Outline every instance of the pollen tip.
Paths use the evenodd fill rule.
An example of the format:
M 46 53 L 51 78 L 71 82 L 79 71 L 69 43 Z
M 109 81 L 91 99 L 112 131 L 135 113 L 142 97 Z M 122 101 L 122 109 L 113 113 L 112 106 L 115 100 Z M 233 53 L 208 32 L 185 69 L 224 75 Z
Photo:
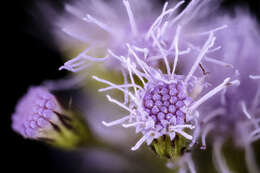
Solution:
M 102 124 L 107 127 L 108 127 L 108 123 L 104 121 L 102 121 Z
M 58 70 L 60 71 L 66 68 L 65 66 L 61 66 L 61 68 L 60 66 Z
M 138 148 L 134 146 L 134 147 L 131 148 L 132 151 L 136 151 Z
M 107 98 L 110 102 L 111 98 L 109 95 L 106 95 Z

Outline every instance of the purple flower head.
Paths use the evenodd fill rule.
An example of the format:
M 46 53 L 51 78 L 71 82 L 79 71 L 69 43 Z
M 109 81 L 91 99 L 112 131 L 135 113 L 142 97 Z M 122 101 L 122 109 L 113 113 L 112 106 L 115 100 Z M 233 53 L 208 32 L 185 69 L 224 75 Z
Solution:
M 143 99 L 143 104 L 144 110 L 148 111 L 148 115 L 152 117 L 153 117 L 154 120 L 156 125 L 160 128 L 170 125 L 184 124 L 186 120 L 185 114 L 183 111 L 184 107 L 190 104 L 192 99 L 188 99 L 187 95 L 184 92 L 180 97 L 178 93 L 181 93 L 182 89 L 182 87 L 180 91 L 177 91 L 176 86 L 178 86 L 174 83 L 170 84 L 160 83 L 162 84 L 155 84 L 155 86 L 149 86 L 151 87 L 148 91 L 147 90 Z M 176 90 L 176 93 L 171 92 L 172 90 Z M 173 98 L 177 99 L 175 100 L 177 101 L 172 102 Z M 183 84 L 179 84 L 177 85 L 181 85 Z
M 157 69 L 150 67 L 138 58 L 138 62 L 143 65 L 138 66 L 143 69 L 143 72 L 139 71 L 136 64 L 129 58 L 114 56 L 122 61 L 122 65 L 126 67 L 129 74 L 129 78 L 126 76 L 124 85 L 118 85 L 100 78 L 93 76 L 94 79 L 100 82 L 110 85 L 109 87 L 98 90 L 102 92 L 114 89 L 118 89 L 124 93 L 125 99 L 123 103 L 114 99 L 107 95 L 109 101 L 116 104 L 122 108 L 129 112 L 129 114 L 121 119 L 109 123 L 103 122 L 104 126 L 113 126 L 119 124 L 123 124 L 123 127 L 127 128 L 131 127 L 135 127 L 137 133 L 141 132 L 143 136 L 131 150 L 137 150 L 145 141 L 149 146 L 155 138 L 157 139 L 164 135 L 169 136 L 171 140 L 174 140 L 176 135 L 181 135 L 188 140 L 191 140 L 191 146 L 195 143 L 197 136 L 189 135 L 184 129 L 194 129 L 196 125 L 197 119 L 199 117 L 197 108 L 203 103 L 218 92 L 230 85 L 237 84 L 238 81 L 229 82 L 230 78 L 223 80 L 225 81 L 198 99 L 198 96 L 204 86 L 204 77 L 198 78 L 192 75 L 190 80 L 187 76 L 172 74 L 163 74 Z M 142 83 L 143 87 L 136 84 L 133 75 L 136 75 Z M 128 89 L 132 87 L 133 93 Z
M 124 101 L 120 102 L 107 95 L 108 100 L 126 110 L 128 114 L 121 119 L 109 123 L 103 122 L 104 126 L 111 126 L 119 124 L 126 128 L 133 127 L 143 135 L 131 150 L 137 150 L 145 141 L 149 146 L 154 139 L 158 139 L 162 136 L 169 136 L 172 141 L 179 135 L 190 141 L 191 148 L 200 136 L 202 140 L 202 148 L 206 148 L 205 138 L 209 132 L 214 131 L 214 152 L 219 156 L 223 138 L 233 136 L 237 142 L 246 148 L 254 141 L 259 139 L 259 109 L 260 87 L 258 81 L 260 77 L 259 38 L 259 33 L 255 32 L 251 18 L 243 16 L 239 10 L 237 19 L 232 19 L 226 16 L 215 17 L 209 20 L 212 5 L 205 7 L 207 1 L 193 0 L 178 14 L 177 9 L 183 5 L 183 0 L 172 6 L 166 3 L 160 13 L 156 16 L 150 12 L 142 14 L 138 12 L 148 8 L 134 8 L 136 1 L 123 0 L 121 5 L 115 5 L 121 15 L 115 15 L 108 4 L 97 1 L 91 1 L 99 13 L 90 10 L 85 13 L 82 9 L 85 4 L 79 3 L 83 7 L 73 6 L 68 6 L 68 10 L 79 19 L 81 24 L 87 25 L 90 37 L 83 35 L 78 32 L 81 25 L 76 24 L 72 30 L 67 24 L 63 25 L 63 31 L 74 38 L 85 38 L 91 40 L 85 40 L 91 45 L 95 45 L 89 47 L 75 58 L 65 63 L 60 69 L 65 69 L 76 72 L 84 69 L 89 61 L 100 62 L 111 65 L 114 69 L 121 70 L 124 80 L 124 84 L 115 84 L 106 80 L 93 76 L 95 80 L 110 85 L 106 88 L 101 88 L 100 92 L 116 89 L 122 91 L 124 95 Z M 91 49 L 95 50 L 98 46 L 105 49 L 105 56 L 101 58 L 90 56 Z M 189 163 L 191 155 L 183 157 Z M 141 4 L 149 5 L 148 1 L 143 0 Z M 231 89 L 226 88 L 231 85 L 237 85 Z M 118 21 L 112 16 L 120 16 Z M 201 69 L 202 77 L 197 69 Z M 97 35 L 102 38 L 92 38 Z M 97 30 L 92 28 L 97 25 Z M 204 107 L 199 106 L 204 103 Z M 219 172 L 228 172 L 224 170 Z M 103 10 L 98 11 L 101 7 Z
M 107 95 L 108 100 L 117 104 L 129 112 L 128 116 L 110 123 L 103 122 L 105 126 L 110 126 L 128 121 L 123 127 L 135 127 L 137 132 L 141 132 L 143 136 L 131 150 L 136 150 L 146 141 L 148 145 L 155 139 L 167 134 L 173 140 L 177 134 L 181 135 L 187 139 L 192 141 L 191 146 L 196 142 L 199 134 L 195 133 L 192 135 L 188 134 L 185 129 L 194 129 L 197 124 L 199 115 L 197 108 L 203 103 L 217 93 L 228 86 L 234 84 L 240 84 L 237 80 L 230 82 L 229 76 L 218 86 L 199 98 L 199 96 L 207 84 L 205 81 L 206 72 L 201 63 L 203 58 L 214 63 L 219 65 L 220 61 L 205 57 L 207 54 L 214 52 L 219 48 L 215 46 L 216 38 L 214 33 L 226 27 L 225 25 L 192 36 L 193 32 L 190 32 L 188 23 L 192 20 L 195 14 L 193 10 L 198 11 L 204 3 L 198 5 L 200 1 L 192 1 L 181 13 L 177 14 L 176 10 L 185 2 L 181 1 L 171 8 L 169 8 L 166 2 L 159 16 L 152 19 L 153 16 L 144 22 L 145 17 L 135 17 L 139 13 L 135 13 L 128 0 L 123 0 L 122 3 L 128 17 L 129 25 L 124 23 L 123 27 L 110 27 L 104 22 L 89 14 L 83 15 L 82 20 L 95 25 L 105 31 L 113 38 L 106 46 L 107 52 L 107 56 L 103 58 L 96 58 L 88 55 L 89 48 L 73 59 L 65 63 L 61 68 L 73 71 L 78 71 L 84 69 L 87 61 L 117 63 L 117 69 L 122 71 L 125 83 L 120 86 L 94 76 L 93 78 L 111 86 L 99 90 L 104 91 L 112 89 L 117 89 L 123 92 L 125 96 L 124 104 Z M 181 75 L 177 74 L 177 63 L 184 58 L 189 58 L 189 63 L 185 64 L 185 67 L 192 63 L 185 75 Z M 194 75 L 199 66 L 202 70 L 204 75 L 198 78 Z M 81 11 L 71 7 L 68 9 L 74 14 L 79 13 Z M 137 85 L 134 79 L 134 75 L 138 78 L 143 86 Z M 195 46 L 191 40 L 200 40 L 200 46 Z M 130 92 L 129 88 L 132 88 L 134 92 Z M 104 8 L 108 4 L 103 4 Z M 134 4 L 135 0 L 130 2 Z M 69 35 L 75 35 L 70 32 Z M 161 69 L 165 68 L 165 72 Z
M 46 88 L 42 87 L 31 87 L 28 92 L 19 102 L 16 107 L 15 113 L 12 116 L 13 123 L 12 124 L 13 129 L 18 133 L 22 135 L 26 138 L 36 139 L 46 137 L 46 133 L 47 133 L 53 129 L 52 123 L 57 123 L 57 119 L 56 112 L 61 112 L 61 108 L 58 103 L 56 99 Z
M 180 34 L 185 25 L 190 20 L 189 16 L 180 22 L 177 22 L 180 18 L 191 10 L 197 2 L 193 0 L 185 10 L 174 18 L 170 18 L 171 14 L 184 2 L 182 1 L 174 7 L 167 10 L 168 3 L 165 3 L 161 14 L 151 24 L 149 28 L 141 33 L 139 31 L 133 17 L 129 2 L 125 0 L 123 2 L 126 8 L 128 14 L 133 36 L 123 47 L 118 45 L 117 49 L 111 50 L 107 50 L 111 60 L 114 59 L 119 62 L 124 78 L 124 84 L 118 85 L 100 78 L 93 76 L 94 80 L 110 85 L 109 87 L 100 89 L 101 92 L 113 89 L 117 89 L 123 92 L 125 98 L 123 103 L 116 100 L 107 95 L 108 100 L 126 110 L 129 114 L 121 119 L 109 123 L 103 122 L 104 126 L 111 126 L 121 124 L 126 128 L 131 127 L 135 127 L 137 133 L 142 132 L 143 136 L 131 150 L 137 150 L 145 141 L 149 146 L 154 139 L 158 139 L 162 136 L 169 136 L 170 140 L 174 140 L 176 135 L 180 135 L 190 141 L 190 147 L 194 145 L 199 135 L 196 129 L 193 134 L 187 133 L 187 128 L 191 131 L 198 127 L 199 115 L 197 108 L 203 103 L 220 91 L 233 84 L 239 84 L 238 79 L 231 82 L 228 76 L 221 84 L 207 92 L 204 96 L 199 96 L 207 85 L 205 81 L 205 73 L 201 63 L 202 59 L 210 52 L 214 51 L 214 46 L 216 39 L 215 34 L 215 30 L 211 30 L 202 34 L 206 40 L 202 44 L 201 48 L 197 48 L 197 52 L 190 54 L 190 44 L 185 42 L 185 36 Z M 177 74 L 177 66 L 178 60 L 188 55 L 193 64 L 185 75 L 181 75 Z M 162 73 L 161 66 L 149 64 L 151 61 L 163 63 L 166 70 Z M 195 77 L 195 71 L 200 67 L 204 74 L 200 77 Z M 186 45 L 189 49 L 183 52 L 180 49 Z M 141 85 L 136 84 L 135 75 L 141 83 Z M 139 47 L 139 39 L 143 40 L 142 47 Z M 137 33 L 139 37 L 131 41 Z M 168 36 L 172 33 L 172 37 Z M 200 36 L 197 37 L 202 40 Z M 118 51 L 119 49 L 125 51 Z M 74 61 L 74 59 L 68 62 Z
M 176 135 L 181 135 L 188 140 L 191 140 L 191 146 L 194 144 L 198 136 L 197 132 L 191 135 L 186 132 L 185 129 L 194 129 L 197 124 L 199 115 L 197 108 L 203 103 L 217 93 L 228 86 L 234 84 L 240 84 L 237 80 L 230 82 L 230 78 L 226 78 L 223 83 L 222 83 L 198 99 L 199 95 L 205 86 L 204 77 L 198 78 L 194 76 L 194 72 L 198 67 L 203 57 L 214 44 L 216 38 L 214 36 L 213 32 L 208 32 L 208 38 L 197 56 L 194 63 L 189 71 L 186 75 L 177 75 L 175 72 L 179 54 L 178 46 L 176 46 L 178 42 L 174 41 L 175 53 L 175 60 L 171 69 L 166 70 L 166 73 L 162 73 L 160 69 L 148 65 L 144 59 L 139 57 L 136 50 L 133 49 L 134 45 L 127 44 L 129 54 L 126 56 L 120 56 L 110 50 L 109 51 L 112 57 L 120 61 L 123 68 L 122 71 L 125 78 L 125 83 L 121 85 L 117 85 L 108 81 L 99 78 L 95 76 L 92 77 L 98 81 L 110 85 L 109 87 L 100 89 L 99 91 L 105 91 L 113 89 L 117 89 L 123 92 L 125 96 L 124 104 L 114 99 L 107 95 L 108 100 L 116 104 L 129 112 L 129 114 L 121 119 L 109 123 L 103 122 L 104 125 L 111 126 L 124 123 L 122 127 L 135 127 L 137 133 L 141 132 L 143 136 L 131 150 L 137 150 L 145 141 L 149 146 L 155 138 L 156 139 L 164 135 L 168 135 L 172 141 L 174 140 Z M 138 77 L 143 86 L 137 85 L 134 79 L 134 75 Z M 165 56 L 164 60 L 166 68 L 170 68 L 168 59 Z M 160 45 L 158 48 L 158 42 L 154 38 L 153 43 L 160 51 Z M 163 49 L 161 52 L 161 57 L 164 57 Z M 128 88 L 132 88 L 134 92 L 130 92 Z M 145 48 L 149 51 L 149 46 Z
M 64 110 L 58 102 L 55 96 L 46 88 L 41 86 L 39 87 L 31 87 L 28 91 L 26 95 L 21 98 L 16 107 L 16 109 L 12 117 L 12 129 L 21 135 L 26 138 L 43 141 L 54 146 L 66 149 L 71 149 L 79 146 L 84 144 L 87 140 L 89 132 L 83 120 L 76 114 L 70 110 Z

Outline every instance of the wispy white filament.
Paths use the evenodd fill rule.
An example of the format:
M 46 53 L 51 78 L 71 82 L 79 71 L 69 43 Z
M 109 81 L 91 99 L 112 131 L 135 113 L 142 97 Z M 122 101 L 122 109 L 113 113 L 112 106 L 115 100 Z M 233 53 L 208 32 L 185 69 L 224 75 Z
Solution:
M 146 71 L 144 64 L 143 66 L 144 62 L 142 62 L 142 61 L 133 50 L 128 43 L 127 46 L 129 50 L 129 52 L 133 55 L 136 60 L 138 64 L 142 69 L 145 73 L 147 76 L 148 74 L 147 69 Z M 142 77 L 139 77 L 143 84 L 145 85 L 145 82 L 144 82 Z
M 89 22 L 93 23 L 97 25 L 104 30 L 109 33 L 114 34 L 114 31 L 110 29 L 112 28 L 107 26 L 107 25 L 100 21 L 88 14 L 87 13 L 86 17 L 83 18 L 83 20 Z
M 228 27 L 227 25 L 223 25 L 223 26 L 218 27 L 211 30 L 199 33 L 198 35 L 207 35 L 214 32 L 224 29 Z
M 206 116 L 205 117 L 202 121 L 203 123 L 207 123 L 208 122 L 217 116 L 218 116 L 222 115 L 226 113 L 226 110 L 223 108 L 218 108 L 216 109 L 211 112 Z
M 141 124 L 144 124 L 144 122 L 134 122 L 136 123 L 127 124 L 123 124 L 121 125 L 125 128 L 134 127 Z
M 200 125 L 198 119 L 195 118 L 194 120 L 195 122 L 195 129 L 192 136 L 193 136 L 192 142 L 190 143 L 189 148 L 192 148 L 193 146 L 196 142 L 200 134 Z
M 248 119 L 251 119 L 252 117 L 249 113 L 246 107 L 245 101 L 241 101 L 241 104 L 240 102 L 242 110 L 244 114 L 245 114 Z
M 166 11 L 166 9 L 168 4 L 167 1 L 164 5 L 161 15 L 157 17 L 157 18 L 151 26 L 148 31 L 146 35 L 146 39 L 148 39 L 151 35 L 155 28 L 155 27 L 159 25 L 161 20 L 162 20 L 162 18 L 171 13 L 175 12 L 185 1 L 181 1 L 177 3 L 175 7 Z
M 125 89 L 126 88 L 132 87 L 136 87 L 141 88 L 139 85 L 135 85 L 135 86 L 131 84 L 124 84 L 122 85 L 112 86 L 104 88 L 99 89 L 100 92 L 102 92 L 114 89 L 118 89 L 121 90 L 119 88 L 123 88 L 124 88 L 124 89 L 122 89 L 123 93 Z
M 61 29 L 64 33 L 73 38 L 77 40 L 79 40 L 85 43 L 88 43 L 92 41 L 93 43 L 93 41 L 85 37 L 81 37 L 83 36 L 71 31 L 67 28 L 66 29 L 65 27 Z
M 214 63 L 214 64 L 222 66 L 227 67 L 233 68 L 233 65 L 220 60 L 218 60 L 214 58 L 210 57 L 206 55 L 205 54 L 204 59 L 206 62 Z M 198 52 L 200 52 L 201 51 L 199 47 L 196 46 L 191 43 L 188 42 L 187 45 L 188 43 L 189 47 Z M 207 52 L 208 53 L 206 54 L 211 53 L 220 49 L 221 47 L 219 46 L 213 49 L 208 50 Z
M 126 116 L 120 119 L 118 119 L 114 121 L 108 123 L 104 121 L 102 121 L 102 124 L 108 127 L 120 124 L 126 121 L 127 120 L 129 120 L 130 116 Z
M 128 80 L 127 75 L 125 69 L 122 68 L 121 70 L 124 80 L 124 84 L 127 85 L 128 84 Z M 128 91 L 129 93 L 128 88 L 124 88 L 125 92 L 124 90 L 124 104 L 127 104 L 129 100 L 128 99 L 128 93 L 127 95 Z
M 196 171 L 195 166 L 190 153 L 188 155 L 187 153 L 185 157 L 187 158 L 185 158 L 189 169 L 190 171 L 190 173 L 196 173 Z
M 207 62 L 209 62 L 213 63 L 217 65 L 221 65 L 221 66 L 233 68 L 233 65 L 225 62 L 223 61 L 222 61 L 215 59 L 205 56 L 204 60 Z
M 127 106 L 120 102 L 112 98 L 108 95 L 106 95 L 108 100 L 111 102 L 116 104 L 122 108 L 130 112 L 131 113 L 135 114 L 135 112 L 129 109 Z
M 161 45 L 155 36 L 153 32 L 152 31 L 151 35 L 156 45 L 159 49 L 159 50 L 162 55 L 163 56 L 166 67 L 167 73 L 168 75 L 172 74 L 170 72 L 170 68 L 168 60 L 163 48 L 162 47 Z
M 217 51 L 221 49 L 221 46 L 218 46 L 216 47 L 209 50 L 208 49 L 208 53 L 216 52 Z
M 214 142 L 213 147 L 213 152 L 214 164 L 216 168 L 219 173 L 232 173 L 227 166 L 227 165 L 224 158 L 222 157 L 221 150 L 223 144 L 223 140 L 222 139 L 218 139 Z
M 203 131 L 201 137 L 202 145 L 201 149 L 206 149 L 206 138 L 208 134 L 214 127 L 214 125 L 212 124 L 208 124 Z
M 252 79 L 256 79 L 254 80 L 260 79 L 260 75 L 250 75 L 248 76 Z
M 192 136 L 185 132 L 181 130 L 175 129 L 171 129 L 174 131 L 178 133 L 184 137 L 189 140 L 192 140 L 194 138 Z
M 258 105 L 260 105 L 260 83 L 257 88 L 257 90 L 254 98 L 252 103 L 251 108 L 252 111 L 256 111 Z
M 229 83 L 230 78 L 226 78 L 222 84 L 221 82 L 221 84 L 210 91 L 198 100 L 191 105 L 189 109 L 192 112 L 199 106 L 214 95 L 226 87 L 227 87 L 228 81 Z
M 65 64 L 58 69 L 61 70 L 65 69 L 73 72 L 77 72 L 82 70 L 92 65 L 92 62 L 103 62 L 107 60 L 107 56 L 103 58 L 100 58 L 92 57 L 88 55 L 86 55 L 89 51 L 89 50 L 94 48 L 94 46 L 90 46 L 76 57 L 64 63 Z M 91 61 L 91 63 L 86 64 L 87 60 Z
M 179 125 L 171 126 L 168 128 L 173 130 L 175 129 L 184 128 L 194 129 L 194 126 L 189 124 L 182 124 L 184 125 Z
M 186 14 L 187 14 L 187 13 L 192 11 L 192 7 L 193 9 L 195 5 L 200 3 L 197 2 L 200 0 L 192 0 L 188 5 L 181 13 L 176 16 L 178 17 L 176 17 L 170 22 L 169 26 L 172 26 Z M 191 17 L 190 15 L 189 17 Z
M 133 46 L 134 50 L 144 53 L 144 58 L 145 60 L 148 56 L 149 50 L 146 48 L 142 48 L 135 46 Z
M 147 61 L 154 61 L 164 58 L 160 55 L 155 55 L 157 56 L 150 56 L 148 60 L 147 58 Z M 191 49 L 192 48 L 188 48 L 182 51 L 180 51 L 179 50 L 178 55 L 184 55 L 190 53 Z M 171 51 L 167 51 L 166 54 L 166 56 L 173 55 L 176 55 L 172 53 L 174 52 Z
M 215 38 L 212 32 L 211 32 L 208 39 L 204 45 L 201 51 L 196 59 L 196 60 L 188 74 L 185 79 L 185 83 L 187 83 L 195 71 L 202 59 L 205 55 L 209 48 L 213 46 L 215 41 L 216 37 Z
M 175 73 L 176 67 L 178 62 L 179 54 L 178 45 L 180 33 L 181 28 L 180 24 L 179 26 L 178 24 L 176 33 L 173 43 L 175 50 L 174 65 L 173 63 L 172 77 Z
M 139 147 L 140 149 L 140 147 L 149 137 L 151 133 L 148 133 L 146 134 L 137 142 L 135 146 L 130 149 L 134 151 L 137 150 Z
M 115 88 L 121 91 L 130 96 L 131 99 L 136 102 L 136 100 L 132 93 L 129 92 L 124 89 L 121 89 L 123 88 L 119 85 L 117 85 L 109 81 L 99 78 L 96 76 L 92 76 L 92 78 L 100 82 L 110 85 L 111 87 L 100 89 L 100 93 L 101 92 L 104 90 L 112 89 Z M 139 87 L 140 89 L 140 86 L 130 84 L 132 88 L 133 87 Z
M 136 23 L 134 17 L 133 13 L 131 9 L 131 7 L 128 0 L 123 0 L 123 3 L 125 7 L 128 14 L 129 19 L 132 31 L 134 35 L 135 36 L 136 36 L 138 32 Z

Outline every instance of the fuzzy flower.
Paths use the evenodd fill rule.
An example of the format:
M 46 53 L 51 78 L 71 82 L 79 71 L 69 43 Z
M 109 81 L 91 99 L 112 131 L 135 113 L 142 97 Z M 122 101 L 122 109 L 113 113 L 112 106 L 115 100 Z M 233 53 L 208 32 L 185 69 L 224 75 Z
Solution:
M 82 60 L 102 61 L 105 59 L 111 61 L 115 59 L 118 63 L 125 77 L 125 83 L 122 85 L 116 85 L 94 76 L 94 79 L 112 85 L 108 88 L 99 90 L 104 91 L 115 88 L 121 90 L 125 95 L 125 105 L 107 96 L 109 100 L 128 110 L 130 114 L 122 119 L 111 123 L 103 123 L 109 126 L 129 120 L 130 124 L 124 124 L 123 127 L 136 127 L 136 132 L 141 132 L 144 136 L 132 149 L 137 150 L 144 141 L 151 145 L 152 140 L 164 135 L 169 135 L 172 141 L 177 133 L 180 134 L 190 141 L 194 138 L 183 129 L 193 129 L 195 118 L 196 109 L 205 101 L 227 86 L 236 83 L 240 83 L 237 81 L 229 82 L 231 78 L 226 78 L 223 83 L 210 91 L 198 100 L 198 96 L 206 85 L 205 76 L 199 77 L 194 76 L 195 71 L 199 67 L 204 70 L 200 63 L 207 53 L 214 52 L 218 48 L 213 46 L 217 37 L 213 36 L 215 32 L 225 27 L 225 25 L 200 34 L 204 36 L 200 39 L 207 37 L 198 53 L 190 54 L 190 42 L 185 43 L 186 36 L 181 33 L 184 27 L 193 17 L 191 11 L 200 9 L 199 1 L 192 1 L 180 14 L 176 14 L 179 7 L 185 3 L 181 1 L 172 8 L 167 9 L 168 3 L 165 4 L 160 15 L 153 20 L 151 19 L 145 24 L 142 20 L 146 17 L 135 18 L 131 7 L 129 1 L 123 0 L 122 3 L 128 16 L 131 31 L 128 35 L 119 33 L 128 31 L 127 27 L 119 28 L 115 27 L 116 31 L 112 31 L 114 27 L 109 27 L 91 15 L 87 15 L 82 19 L 88 22 L 93 23 L 113 36 L 113 42 L 110 43 L 110 47 L 106 58 L 96 58 L 86 55 L 88 49 L 75 58 L 67 62 L 61 67 L 70 70 L 77 71 L 82 68 L 74 68 L 82 64 Z M 190 58 L 194 63 L 186 75 L 177 75 L 177 65 L 179 58 L 189 53 Z M 157 65 L 161 62 L 165 63 L 166 73 L 161 72 L 163 67 Z M 134 79 L 136 75 L 142 84 L 138 86 Z M 133 88 L 134 93 L 130 92 L 127 88 Z M 156 65 L 149 63 L 154 61 Z M 181 51 L 180 47 L 186 48 Z M 119 34 L 121 39 L 117 39 Z M 130 84 L 127 76 L 129 75 Z M 118 33 L 117 36 L 112 34 Z M 73 11 L 75 15 L 75 7 Z M 121 32 L 116 32 L 121 29 Z M 187 32 L 187 29 L 182 32 Z
M 137 133 L 141 132 L 143 136 L 131 150 L 137 150 L 145 141 L 149 146 L 153 140 L 159 138 L 164 135 L 168 135 L 172 141 L 178 133 L 187 139 L 192 140 L 193 136 L 185 132 L 185 128 L 193 129 L 199 115 L 196 109 L 204 102 L 229 85 L 235 84 L 239 83 L 236 81 L 229 82 L 231 78 L 227 78 L 219 85 L 200 98 L 197 98 L 204 86 L 204 77 L 198 78 L 194 76 L 192 71 L 189 72 L 187 76 L 172 74 L 163 74 L 157 69 L 152 68 L 139 58 L 131 48 L 129 48 L 131 53 L 137 60 L 139 64 L 134 64 L 129 57 L 118 56 L 110 52 L 114 57 L 122 62 L 122 66 L 126 68 L 129 74 L 129 83 L 127 78 L 125 78 L 125 83 L 121 85 L 117 85 L 108 81 L 99 78 L 95 76 L 92 77 L 98 81 L 110 85 L 109 87 L 100 89 L 101 92 L 113 89 L 118 89 L 124 93 L 126 99 L 124 103 L 122 103 L 114 99 L 107 95 L 109 101 L 116 104 L 129 112 L 129 114 L 121 119 L 109 123 L 103 122 L 104 125 L 111 126 L 121 124 L 126 128 L 131 127 L 135 127 Z M 135 74 L 142 83 L 142 85 L 137 84 L 134 79 Z M 193 65 L 191 69 L 196 69 L 199 63 Z M 127 89 L 129 88 L 133 88 L 133 92 Z M 137 66 L 143 70 L 141 71 L 138 70 Z
M 206 149 L 206 136 L 214 130 L 214 155 L 216 168 L 221 172 L 228 172 L 220 152 L 223 141 L 233 135 L 235 142 L 250 151 L 246 161 L 252 164 L 252 150 L 249 144 L 259 139 L 259 73 L 259 37 L 251 18 L 240 14 L 240 10 L 236 19 L 224 16 L 211 15 L 210 11 L 213 5 L 207 1 L 193 0 L 179 14 L 178 9 L 185 4 L 183 0 L 171 7 L 166 1 L 161 12 L 155 17 L 156 12 L 152 12 L 143 7 L 142 4 L 149 4 L 148 1 L 142 1 L 140 9 L 135 7 L 136 1 L 123 0 L 121 5 L 116 1 L 112 1 L 111 6 L 100 1 L 92 1 L 86 12 L 83 8 L 85 3 L 80 2 L 74 6 L 67 6 L 68 11 L 78 18 L 76 23 L 68 22 L 62 26 L 63 31 L 69 35 L 90 43 L 95 43 L 73 59 L 65 63 L 60 69 L 65 69 L 76 72 L 86 68 L 88 61 L 95 62 L 103 62 L 120 71 L 124 77 L 124 84 L 115 84 L 93 75 L 94 80 L 110 85 L 106 88 L 99 89 L 101 92 L 113 89 L 121 90 L 124 95 L 124 101 L 120 102 L 107 95 L 108 100 L 126 110 L 128 114 L 121 119 L 109 123 L 103 122 L 106 127 L 121 124 L 125 128 L 134 127 L 137 133 L 141 133 L 142 137 L 131 149 L 136 150 L 145 142 L 153 147 L 158 155 L 162 151 L 158 142 L 165 142 L 167 145 L 181 143 L 177 148 L 187 147 L 184 143 L 188 142 L 189 147 L 192 147 L 201 136 L 202 149 Z M 97 47 L 103 47 L 106 55 L 102 58 L 90 56 L 89 51 Z M 187 164 L 191 172 L 195 170 L 190 154 L 186 154 L 180 161 L 181 165 Z M 79 32 L 81 26 L 88 28 L 88 32 Z M 118 9 L 118 13 L 109 10 L 113 5 Z M 248 167 L 257 173 L 255 164 Z M 173 151 L 169 151 L 170 158 L 175 158 Z M 231 89 L 226 88 L 231 85 L 237 85 Z M 95 24 L 99 29 L 93 29 Z M 186 170 L 183 165 L 180 170 Z M 201 69 L 202 76 L 197 69 Z M 160 154 L 165 156 L 165 151 Z
M 202 149 L 206 149 L 206 136 L 215 134 L 211 142 L 214 148 L 214 162 L 216 167 L 219 172 L 230 172 L 228 166 L 221 155 L 221 148 L 225 141 L 231 138 L 235 145 L 245 150 L 247 166 L 249 171 L 255 173 L 259 172 L 259 169 L 254 158 L 253 150 L 251 145 L 260 139 L 260 57 L 260 53 L 258 46 L 260 43 L 260 32 L 258 31 L 259 27 L 253 17 L 248 14 L 248 12 L 237 9 L 234 17 L 227 16 L 223 17 L 215 17 L 215 24 L 221 24 L 225 23 L 229 26 L 224 32 L 220 32 L 216 34 L 219 39 L 219 45 L 223 47 L 223 51 L 215 52 L 215 56 L 222 57 L 223 61 L 232 64 L 233 68 L 228 71 L 221 71 L 210 64 L 206 65 L 210 73 L 216 77 L 209 79 L 209 82 L 213 84 L 222 79 L 218 76 L 225 76 L 233 72 L 233 77 L 240 81 L 240 86 L 227 90 L 223 90 L 214 100 L 206 103 L 204 108 L 200 111 L 204 113 L 200 118 L 200 122 L 202 141 Z M 212 25 L 209 21 L 208 26 Z
M 17 104 L 15 112 L 12 116 L 12 126 L 13 130 L 20 134 L 24 137 L 30 139 L 43 141 L 59 147 L 65 148 L 69 148 L 73 147 L 81 142 L 86 138 L 86 133 L 83 122 L 79 121 L 79 119 L 71 113 L 66 112 L 60 105 L 55 96 L 49 92 L 48 88 L 42 87 L 31 87 L 28 92 Z
M 183 40 L 187 37 L 186 33 L 190 27 L 184 27 L 188 22 L 194 18 L 194 8 L 198 11 L 205 2 L 200 3 L 200 0 L 193 0 L 179 15 L 178 12 L 184 5 L 185 1 L 178 2 L 173 8 L 169 8 L 169 2 L 165 3 L 160 13 L 150 2 L 145 0 L 141 2 L 134 0 L 130 1 L 126 0 L 120 1 L 123 3 L 118 3 L 118 1 L 112 1 L 108 3 L 99 1 L 90 1 L 85 2 L 79 1 L 71 5 L 66 6 L 68 13 L 72 15 L 72 19 L 60 20 L 60 26 L 62 31 L 66 34 L 89 45 L 89 47 L 71 60 L 66 62 L 59 70 L 66 69 L 73 72 L 77 72 L 88 67 L 91 62 L 105 62 L 107 66 L 115 69 L 120 70 L 119 62 L 113 59 L 109 53 L 110 49 L 118 55 L 128 56 L 128 45 L 131 45 L 133 50 L 138 56 L 150 66 L 158 67 L 162 61 L 167 64 L 165 67 L 168 74 L 171 73 L 170 64 L 178 62 L 178 56 L 185 55 L 191 53 L 190 42 L 181 41 L 179 44 L 179 39 Z M 92 52 L 98 52 L 99 56 L 104 52 L 105 56 L 101 58 L 94 57 Z M 213 29 L 212 32 L 220 30 L 227 26 L 223 25 Z M 210 61 L 213 63 L 218 63 L 218 60 L 212 60 L 206 57 L 206 61 Z M 213 52 L 219 48 L 215 47 L 208 51 Z M 210 31 L 200 34 L 207 35 Z M 193 40 L 190 36 L 188 39 Z

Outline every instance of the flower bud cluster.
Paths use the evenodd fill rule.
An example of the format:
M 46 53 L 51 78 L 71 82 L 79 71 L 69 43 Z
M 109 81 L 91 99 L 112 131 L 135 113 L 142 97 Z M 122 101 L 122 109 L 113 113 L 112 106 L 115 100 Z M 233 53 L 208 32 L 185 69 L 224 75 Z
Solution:
M 163 129 L 163 128 L 167 128 L 171 125 L 178 125 L 185 124 L 186 120 L 186 110 L 188 105 L 190 105 L 192 99 L 191 98 L 186 96 L 185 90 L 183 84 L 180 82 L 176 83 L 173 83 L 169 84 L 163 83 L 159 84 L 153 88 L 147 91 L 144 97 L 143 103 L 144 109 L 152 118 L 154 120 L 157 127 Z
M 24 137 L 31 138 L 35 138 L 43 136 L 43 131 L 52 128 L 52 124 L 56 122 L 57 117 L 55 112 L 59 112 L 61 111 L 61 107 L 59 106 L 57 101 L 55 97 L 51 94 L 49 92 L 46 88 L 36 87 L 37 88 L 32 88 L 28 91 L 27 95 L 22 98 L 17 106 L 15 114 L 13 116 L 13 127 L 16 131 L 21 133 Z
M 12 126 L 15 131 L 23 136 L 23 137 L 35 140 L 40 140 L 46 142 L 50 144 L 58 147 L 70 149 L 82 144 L 86 142 L 87 136 L 88 131 L 83 120 L 79 116 L 72 112 L 64 110 L 60 105 L 54 95 L 50 93 L 48 89 L 44 87 L 32 87 L 25 96 L 21 99 L 17 105 L 16 110 L 12 117 L 13 122 Z

